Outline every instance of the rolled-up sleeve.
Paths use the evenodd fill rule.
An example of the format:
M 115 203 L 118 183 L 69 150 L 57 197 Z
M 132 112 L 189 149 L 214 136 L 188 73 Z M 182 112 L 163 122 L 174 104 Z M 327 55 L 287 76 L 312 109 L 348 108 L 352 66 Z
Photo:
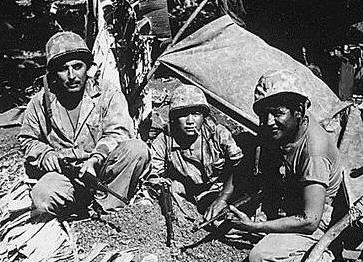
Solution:
M 302 174 L 301 181 L 304 182 L 313 182 L 322 184 L 325 188 L 328 188 L 329 184 L 329 178 L 331 171 L 331 164 L 328 160 L 328 159 L 321 156 L 311 156 L 304 161 L 302 165 Z
M 232 136 L 231 132 L 225 127 L 222 125 L 217 125 L 216 130 L 216 134 L 217 134 L 221 149 L 222 149 L 225 155 L 225 158 L 230 160 L 232 166 L 237 166 L 240 162 L 243 156 L 243 153 L 241 149 L 236 143 Z

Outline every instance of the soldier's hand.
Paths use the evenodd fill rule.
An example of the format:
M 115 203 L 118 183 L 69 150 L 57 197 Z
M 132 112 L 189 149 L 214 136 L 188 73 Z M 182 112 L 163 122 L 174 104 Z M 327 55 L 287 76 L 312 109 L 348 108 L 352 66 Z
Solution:
M 204 219 L 208 221 L 209 220 L 213 218 L 219 214 L 227 205 L 226 201 L 222 199 L 216 199 L 206 211 L 204 215 Z
M 59 158 L 60 160 L 62 156 L 58 153 L 54 151 L 50 151 L 46 153 L 41 163 L 41 166 L 45 171 L 50 172 L 55 171 L 59 173 L 63 172 L 62 171 L 59 162 Z
M 253 226 L 254 222 L 244 213 L 232 205 L 230 205 L 229 208 L 231 212 L 228 213 L 226 219 L 227 220 L 232 224 L 234 228 L 239 229 L 245 231 L 253 231 Z
M 99 166 L 99 158 L 92 156 L 92 157 L 88 159 L 88 160 L 84 162 L 82 167 L 79 173 L 79 178 L 82 178 L 83 176 L 86 172 L 91 174 L 95 176 L 96 178 L 96 168 L 98 164 Z

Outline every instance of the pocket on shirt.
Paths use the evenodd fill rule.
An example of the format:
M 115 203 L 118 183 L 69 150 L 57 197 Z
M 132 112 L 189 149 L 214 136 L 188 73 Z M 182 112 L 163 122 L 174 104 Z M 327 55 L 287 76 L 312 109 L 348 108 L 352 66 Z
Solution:
M 94 143 L 96 144 L 99 140 L 100 139 L 102 134 L 101 129 L 101 124 L 97 124 L 99 123 L 93 125 L 91 124 L 87 124 L 88 129 L 91 137 Z

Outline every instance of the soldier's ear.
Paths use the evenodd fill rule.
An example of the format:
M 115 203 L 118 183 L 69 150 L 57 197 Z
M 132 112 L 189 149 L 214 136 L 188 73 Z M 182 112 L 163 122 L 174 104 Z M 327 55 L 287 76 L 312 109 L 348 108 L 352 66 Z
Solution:
M 55 84 L 57 80 L 57 77 L 56 72 L 50 71 L 52 72 L 48 72 L 46 76 L 47 78 L 48 84 L 51 85 Z
M 302 116 L 302 112 L 300 111 L 295 111 L 294 114 L 295 117 L 300 119 Z
M 299 104 L 299 105 L 296 109 L 294 113 L 294 116 L 298 119 L 303 119 L 305 116 L 305 105 L 303 104 Z

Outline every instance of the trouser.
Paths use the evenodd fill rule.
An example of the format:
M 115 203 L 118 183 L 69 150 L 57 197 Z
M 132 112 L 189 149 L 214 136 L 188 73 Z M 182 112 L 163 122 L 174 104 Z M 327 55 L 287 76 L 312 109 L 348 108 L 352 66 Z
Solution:
M 139 178 L 149 165 L 150 157 L 149 149 L 145 143 L 140 140 L 133 139 L 125 141 L 119 144 L 109 155 L 105 161 L 100 173 L 99 178 L 113 190 L 119 194 L 130 199 L 135 192 L 137 184 Z M 32 190 L 31 195 L 34 207 L 42 212 L 47 212 L 58 216 L 68 214 L 75 210 L 84 208 L 90 203 L 92 196 L 90 189 L 85 187 L 84 184 L 77 182 L 78 180 L 70 178 L 62 174 L 55 172 L 49 172 L 42 176 Z M 124 206 L 123 202 L 113 196 L 108 194 L 105 198 L 96 200 L 105 211 L 116 210 Z
M 201 219 L 200 215 L 203 215 L 207 209 L 215 200 L 218 196 L 220 192 L 223 188 L 223 182 L 216 182 L 212 184 L 201 184 L 197 185 L 185 184 L 177 180 L 171 180 L 171 192 L 176 203 L 182 214 L 186 217 L 190 219 Z M 194 190 L 191 190 L 191 187 L 197 188 L 199 192 L 196 195 Z M 192 195 L 191 191 L 194 193 Z
M 308 252 L 318 241 L 315 237 L 308 235 L 293 233 L 271 233 L 266 236 L 256 244 L 249 254 L 249 262 L 272 261 L 292 261 L 302 261 L 304 257 Z M 323 254 L 321 261 L 325 262 L 332 261 L 334 258 L 333 254 L 328 250 L 325 250 Z

